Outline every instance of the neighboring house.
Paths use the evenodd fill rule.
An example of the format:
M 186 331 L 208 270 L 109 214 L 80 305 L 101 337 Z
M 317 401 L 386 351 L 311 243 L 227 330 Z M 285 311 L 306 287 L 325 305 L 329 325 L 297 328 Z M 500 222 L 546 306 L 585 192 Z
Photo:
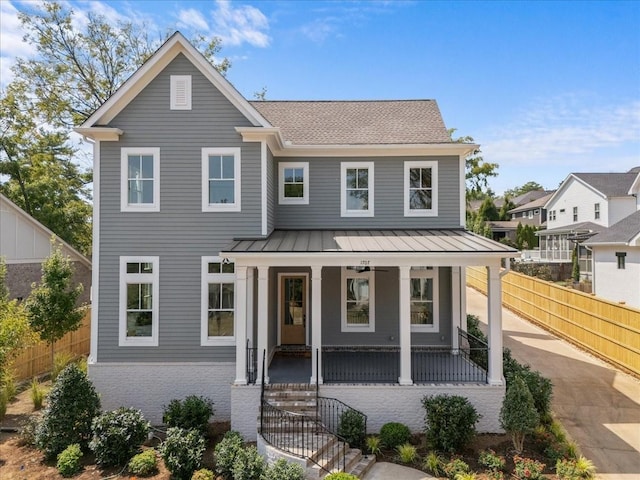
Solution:
M 539 228 L 546 224 L 547 216 L 544 206 L 554 193 L 554 191 L 535 191 L 537 192 L 545 194 L 518 206 L 508 211 L 512 221 L 526 225 L 532 225 Z
M 57 236 L 50 230 L 28 214 L 5 196 L 0 193 L 0 257 L 4 257 L 7 268 L 6 282 L 11 298 L 25 299 L 30 295 L 32 283 L 41 281 L 42 273 L 42 262 L 51 254 L 51 239 L 55 238 L 56 242 L 61 245 L 63 254 L 69 256 L 74 266 L 74 282 L 83 284 L 84 290 L 78 302 L 89 303 L 91 290 L 91 261 Z
M 572 252 L 576 244 L 580 244 L 592 236 L 602 231 L 636 211 L 637 207 L 637 199 L 629 193 L 632 186 L 640 174 L 636 168 L 626 173 L 571 173 L 546 203 L 544 207 L 547 211 L 547 229 L 536 233 L 540 238 L 540 259 L 544 262 L 568 263 L 572 261 Z M 582 278 L 590 279 L 592 270 L 591 251 L 580 245 L 579 256 Z
M 498 416 L 505 388 L 502 368 L 500 262 L 515 255 L 516 250 L 465 231 L 465 157 L 478 146 L 451 142 L 435 101 L 247 101 L 177 32 L 101 107 L 77 131 L 94 142 L 94 291 L 89 375 L 100 392 L 104 409 L 127 404 L 141 409 L 152 422 L 160 423 L 163 404 L 194 393 L 214 399 L 217 420 L 230 420 L 232 428 L 255 440 L 262 384 L 290 383 L 319 384 L 320 395 L 336 398 L 369 415 L 368 429 L 375 431 L 386 421 L 403 421 L 416 431 L 423 428 L 422 396 L 445 393 L 467 395 L 483 416 L 478 427 L 481 431 L 500 431 Z M 488 325 L 490 344 L 487 372 L 467 360 L 465 266 L 487 266 L 489 274 Z

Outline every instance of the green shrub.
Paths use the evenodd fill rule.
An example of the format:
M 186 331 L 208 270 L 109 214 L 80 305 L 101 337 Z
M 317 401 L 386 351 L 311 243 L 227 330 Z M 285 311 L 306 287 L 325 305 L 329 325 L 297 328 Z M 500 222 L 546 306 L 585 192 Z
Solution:
M 4 417 L 6 413 L 7 407 L 9 402 L 7 394 L 4 389 L 0 387 L 0 419 L 1 421 Z
M 524 381 L 532 395 L 536 409 L 541 418 L 546 418 L 550 416 L 553 387 L 551 381 L 543 376 L 537 371 L 532 371 L 529 365 L 523 365 L 513 358 L 509 349 L 504 349 L 503 356 L 503 373 L 508 388 L 515 377 L 521 377 Z
M 36 378 L 33 378 L 30 387 L 30 394 L 33 405 L 35 410 L 39 410 L 42 408 L 45 395 L 45 390 L 41 385 Z
M 37 415 L 31 415 L 22 423 L 19 430 L 19 434 L 18 441 L 21 446 L 35 447 L 36 443 L 36 433 L 40 419 Z
M 344 472 L 333 472 L 335 473 L 331 473 L 325 477 L 323 478 L 326 480 L 359 480 L 357 476 Z
M 383 425 L 380 431 L 380 438 L 382 443 L 388 448 L 395 448 L 400 445 L 407 443 L 411 436 L 411 432 L 407 426 L 401 423 L 395 422 L 390 422 Z
M 480 451 L 479 459 L 479 463 L 489 470 L 494 471 L 503 471 L 506 466 L 506 461 L 504 457 L 497 454 L 491 449 Z
M 532 433 L 539 422 L 539 415 L 534 405 L 532 396 L 527 386 L 522 378 L 516 376 L 508 387 L 506 393 L 500 413 L 500 424 L 511 436 L 515 451 L 519 454 L 523 451 L 524 442 L 526 435 Z
M 453 452 L 466 446 L 476 435 L 475 424 L 481 417 L 471 403 L 465 398 L 460 396 L 437 395 L 423 397 L 423 406 L 426 410 L 425 423 L 426 438 L 431 447 L 442 451 Z
M 256 446 L 249 446 L 249 447 L 239 450 L 233 466 L 233 480 L 252 480 L 261 479 L 266 470 L 266 461 L 258 452 Z
M 379 437 L 377 436 L 370 436 L 366 438 L 366 444 L 368 452 L 373 455 L 377 455 L 380 454 L 381 450 L 381 441 Z
M 513 478 L 525 480 L 527 479 L 534 480 L 543 479 L 544 477 L 542 473 L 544 469 L 545 465 L 535 460 L 515 455 L 513 459 L 514 465 Z
M 441 477 L 444 473 L 443 467 L 445 463 L 444 459 L 434 451 L 430 451 L 425 458 L 423 462 L 423 468 L 431 473 L 436 477 Z
M 405 464 L 414 463 L 418 457 L 417 448 L 409 443 L 405 443 L 405 444 L 397 446 L 396 449 L 400 462 Z
M 158 471 L 156 453 L 154 449 L 147 449 L 140 453 L 133 456 L 128 463 L 128 470 L 133 475 L 144 477 L 154 475 Z
M 352 448 L 360 448 L 364 446 L 366 433 L 365 428 L 365 418 L 361 413 L 355 410 L 345 410 L 340 416 L 337 434 L 345 439 L 345 440 Z
M 71 444 L 62 451 L 57 457 L 57 462 L 56 466 L 60 474 L 64 477 L 72 477 L 82 469 L 81 460 L 83 454 L 79 444 Z
M 169 427 L 178 427 L 186 430 L 195 429 L 204 434 L 206 434 L 210 418 L 214 413 L 213 402 L 209 399 L 204 397 L 192 395 L 187 397 L 182 401 L 176 399 L 172 400 L 164 409 L 163 416 L 163 422 Z
M 0 388 L 4 392 L 6 399 L 7 404 L 12 401 L 15 397 L 17 393 L 17 386 L 16 375 L 15 371 L 11 368 L 4 370 L 0 379 Z
M 53 459 L 69 445 L 76 443 L 83 449 L 87 449 L 91 434 L 92 419 L 100 413 L 100 401 L 93 385 L 74 363 L 67 366 L 60 374 L 48 396 L 47 405 L 44 410 L 43 417 L 36 432 L 36 446 L 44 452 L 46 459 Z
M 94 452 L 97 464 L 101 466 L 112 466 L 123 465 L 136 453 L 147 438 L 150 427 L 149 422 L 145 420 L 140 410 L 122 407 L 116 410 L 104 413 L 94 419 L 92 425 L 93 437 L 89 447 Z
M 59 352 L 54 355 L 52 368 L 51 377 L 52 382 L 55 382 L 62 371 L 70 364 L 74 361 L 74 355 L 69 352 Z
M 451 460 L 443 465 L 443 471 L 447 478 L 451 479 L 455 479 L 458 475 L 470 473 L 470 468 L 468 464 L 458 457 L 452 457 Z
M 577 480 L 594 478 L 595 474 L 595 467 L 591 461 L 582 456 L 577 459 L 561 459 L 556 462 L 556 474 L 559 480 Z
M 473 472 L 467 472 L 465 473 L 460 473 L 455 476 L 455 480 L 476 480 L 476 474 Z
M 220 442 L 214 446 L 215 471 L 226 479 L 233 479 L 233 466 L 239 451 L 243 448 L 244 442 L 240 434 L 234 431 L 228 431 Z
M 287 462 L 284 458 L 280 458 L 268 468 L 264 477 L 264 480 L 305 480 L 305 470 L 300 464 Z
M 176 480 L 186 480 L 190 479 L 194 471 L 198 469 L 201 465 L 202 457 L 206 447 L 204 438 L 198 430 L 187 430 L 177 427 L 172 427 L 167 430 L 166 440 L 160 445 L 159 450 L 166 466 Z
M 194 472 L 191 478 L 191 480 L 215 480 L 213 471 L 212 471 L 208 469 L 204 468 Z

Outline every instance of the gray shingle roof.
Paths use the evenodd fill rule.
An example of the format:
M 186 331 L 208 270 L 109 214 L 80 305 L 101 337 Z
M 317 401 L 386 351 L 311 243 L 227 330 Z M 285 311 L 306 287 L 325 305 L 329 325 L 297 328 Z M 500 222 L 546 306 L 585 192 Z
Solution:
M 623 219 L 602 232 L 589 239 L 585 244 L 589 245 L 605 243 L 616 243 L 627 244 L 640 233 L 640 209 L 634 213 Z
M 608 197 L 622 197 L 627 196 L 632 184 L 638 175 L 638 173 L 629 172 L 631 173 L 573 173 L 574 176 L 580 179 Z
M 573 232 L 586 232 L 595 234 L 603 231 L 607 228 L 603 226 L 589 221 L 585 222 L 581 222 L 551 229 L 541 230 L 535 233 L 540 236 L 551 234 Z
M 435 100 L 391 100 L 387 101 L 251 101 L 251 105 L 275 127 L 279 127 L 285 141 L 298 145 L 343 145 L 392 144 L 418 144 L 451 143 L 450 136 L 447 131 Z
M 508 213 L 516 213 L 521 211 L 525 211 L 529 210 L 533 208 L 540 208 L 544 206 L 552 195 L 553 195 L 554 191 L 550 191 L 552 192 L 547 192 L 547 194 L 534 200 L 515 208 L 508 211 Z

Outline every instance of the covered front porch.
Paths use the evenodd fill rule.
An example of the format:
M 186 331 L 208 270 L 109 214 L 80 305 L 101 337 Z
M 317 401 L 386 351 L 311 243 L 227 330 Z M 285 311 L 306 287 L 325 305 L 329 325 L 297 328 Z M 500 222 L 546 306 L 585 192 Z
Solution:
M 383 384 L 407 385 L 443 383 L 468 383 L 503 386 L 500 271 L 502 259 L 513 256 L 515 251 L 505 246 L 462 230 L 368 231 L 274 231 L 267 239 L 234 241 L 220 256 L 234 261 L 236 276 L 236 385 L 255 383 Z M 484 265 L 488 271 L 490 292 L 488 296 L 489 328 L 489 345 L 480 345 L 466 334 L 465 266 Z

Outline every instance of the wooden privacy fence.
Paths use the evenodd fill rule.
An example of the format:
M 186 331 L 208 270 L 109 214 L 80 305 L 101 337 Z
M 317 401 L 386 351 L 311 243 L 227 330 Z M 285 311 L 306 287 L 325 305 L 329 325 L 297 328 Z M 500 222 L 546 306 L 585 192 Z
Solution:
M 50 346 L 44 342 L 40 342 L 23 350 L 14 360 L 14 368 L 16 375 L 16 381 L 21 381 L 50 372 L 52 370 Z M 61 353 L 68 353 L 74 356 L 83 356 L 89 354 L 90 344 L 90 327 L 91 309 L 87 308 L 80 327 L 75 331 L 68 333 L 60 340 L 54 344 L 54 354 Z
M 502 278 L 503 305 L 521 316 L 541 325 L 556 334 L 619 367 L 640 376 L 640 310 L 616 303 L 532 277 L 511 271 Z M 467 285 L 487 294 L 486 268 L 470 266 L 467 270 Z

